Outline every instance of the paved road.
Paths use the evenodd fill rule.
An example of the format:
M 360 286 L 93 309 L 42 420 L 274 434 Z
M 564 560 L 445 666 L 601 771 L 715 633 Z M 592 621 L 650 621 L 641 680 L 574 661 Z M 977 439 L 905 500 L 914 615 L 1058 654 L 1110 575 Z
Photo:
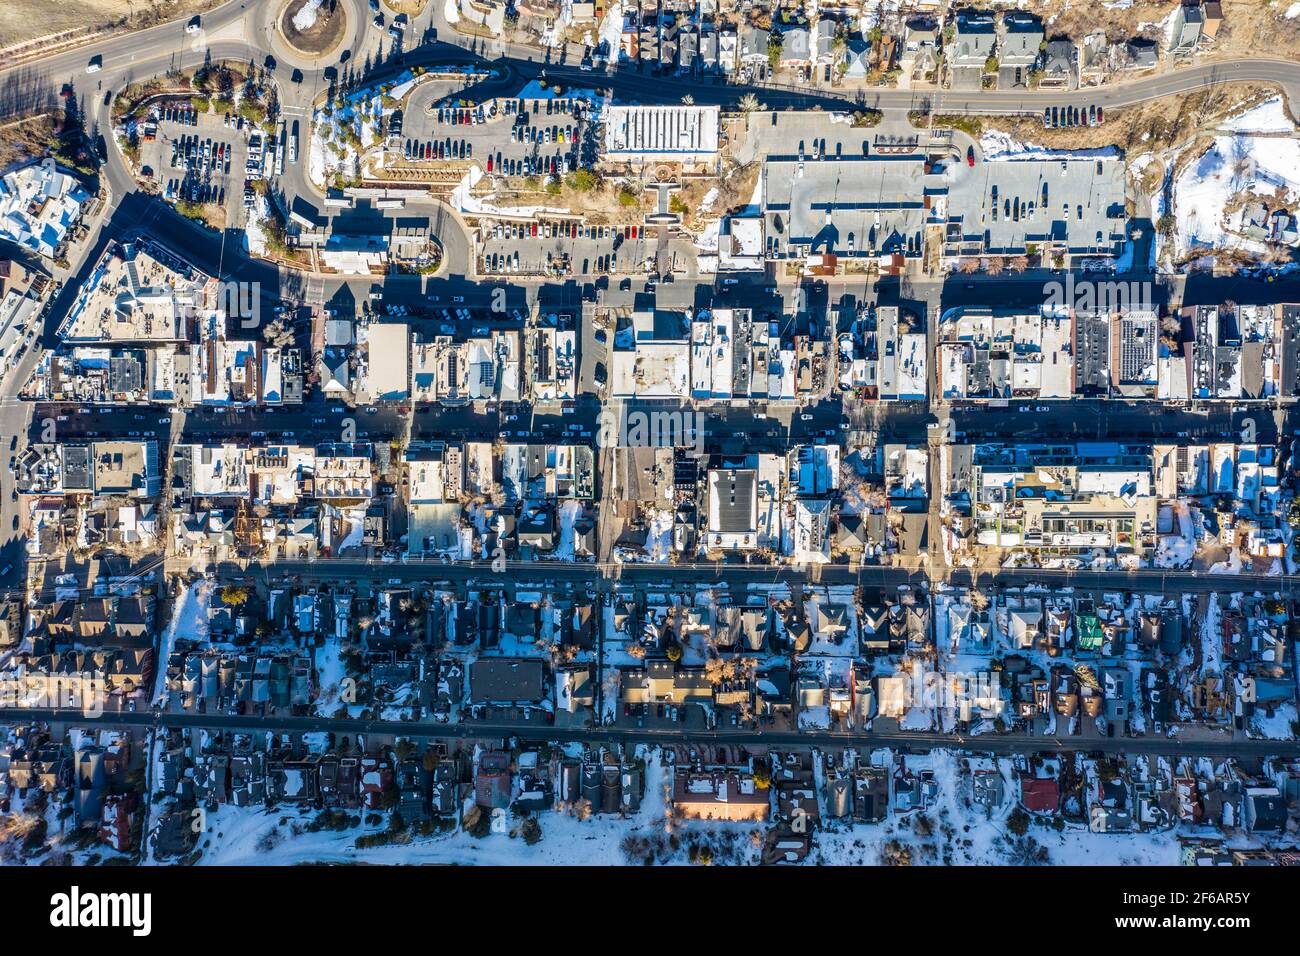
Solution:
M 232 715 L 113 713 L 87 718 L 76 710 L 0 709 L 0 721 L 64 721 L 77 726 L 99 724 L 124 727 L 157 727 L 200 728 L 231 731 L 389 735 L 426 739 L 480 740 L 513 737 L 560 742 L 690 744 L 733 744 L 773 747 L 886 747 L 917 750 L 944 749 L 976 753 L 1017 754 L 1040 752 L 1096 752 L 1126 755 L 1274 757 L 1300 757 L 1300 742 L 1224 738 L 1211 740 L 1156 737 L 1086 739 L 1015 734 L 968 737 L 922 732 L 847 731 L 695 730 L 603 727 L 589 728 L 559 728 L 526 723 L 478 723 L 456 724 L 316 717 L 268 717 Z
M 503 569 L 495 570 L 491 562 L 442 563 L 436 560 L 387 563 L 350 558 L 333 558 L 317 560 L 282 560 L 224 564 L 215 569 L 221 577 L 244 574 L 258 578 L 294 575 L 317 580 L 357 580 L 368 575 L 380 581 L 523 584 L 543 581 L 606 588 L 621 584 L 679 589 L 685 582 L 722 583 L 738 587 L 754 584 L 854 584 L 864 587 L 894 588 L 927 584 L 927 576 L 920 570 L 893 567 L 826 565 L 803 568 L 724 563 L 656 564 L 578 563 L 554 561 L 508 561 Z M 986 571 L 957 568 L 952 570 L 948 581 L 955 586 L 996 584 L 1011 587 L 1040 586 L 1051 589 L 1106 590 L 1177 594 L 1246 591 L 1295 594 L 1300 588 L 1300 575 L 1274 576 L 1243 574 L 1213 574 L 1155 570 L 1121 571 L 1022 570 L 1001 569 Z M 168 570 L 187 570 L 188 562 L 171 559 Z
M 581 71 L 576 46 L 567 55 L 526 45 L 460 35 L 446 20 L 443 4 L 432 2 L 407 33 L 419 39 L 431 28 L 438 39 L 401 53 L 401 63 L 414 65 L 437 61 L 451 62 L 450 48 L 480 62 L 491 62 L 528 78 L 545 68 L 548 77 L 574 84 L 604 86 L 646 102 L 677 101 L 688 90 L 702 103 L 712 96 L 733 104 L 746 92 L 754 91 L 771 106 L 795 106 L 821 101 L 851 109 L 863 104 L 884 109 L 912 109 L 928 102 L 936 112 L 1008 113 L 1041 111 L 1044 107 L 1096 103 L 1112 108 L 1137 104 L 1225 82 L 1273 82 L 1289 90 L 1300 87 L 1300 63 L 1263 57 L 1237 62 L 1210 62 L 1082 91 L 974 91 L 771 87 L 716 84 L 711 78 L 658 76 L 624 64 L 607 74 Z M 0 82 L 34 68 L 52 75 L 75 75 L 82 79 L 105 80 L 125 71 L 141 77 L 154 64 L 179 62 L 196 49 L 211 48 L 214 55 L 262 61 L 268 53 L 276 57 L 285 72 L 297 67 L 304 75 L 300 87 L 308 97 L 328 85 L 324 72 L 339 66 L 344 54 L 354 66 L 386 40 L 386 34 L 367 28 L 372 15 L 363 0 L 341 0 L 350 17 L 345 44 L 326 60 L 299 56 L 275 36 L 268 16 L 271 5 L 234 0 L 203 15 L 203 32 L 195 37 L 184 33 L 185 17 L 141 31 L 117 35 L 0 72 Z M 104 56 L 104 70 L 96 77 L 85 77 L 85 65 L 94 54 Z

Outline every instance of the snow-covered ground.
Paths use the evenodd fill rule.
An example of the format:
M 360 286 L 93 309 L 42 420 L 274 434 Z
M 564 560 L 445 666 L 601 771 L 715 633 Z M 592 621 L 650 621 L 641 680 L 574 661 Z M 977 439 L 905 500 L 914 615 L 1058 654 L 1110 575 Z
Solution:
M 671 555 L 673 520 L 673 516 L 671 512 L 663 510 L 656 510 L 647 527 L 646 550 L 650 560 L 656 562 L 668 561 Z
M 1205 152 L 1187 164 L 1173 184 L 1173 211 L 1176 221 L 1176 255 L 1181 256 L 1223 249 L 1256 254 L 1265 250 L 1264 243 L 1241 234 L 1239 219 L 1242 204 L 1252 200 L 1265 200 L 1270 211 L 1280 207 L 1294 209 L 1300 196 L 1300 141 L 1283 134 L 1293 132 L 1294 126 L 1287 117 L 1280 101 L 1274 98 L 1219 126 L 1223 131 Z
M 554 556 L 557 560 L 566 561 L 575 561 L 574 523 L 586 509 L 581 501 L 565 500 L 560 503 L 557 510 L 557 519 L 559 527 L 559 540 Z
M 346 706 L 350 717 L 359 717 L 365 706 L 354 703 L 357 696 L 355 683 L 348 679 L 340 642 L 336 640 L 330 640 L 313 652 L 318 676 L 319 692 L 314 705 L 315 713 L 322 716 L 333 716 L 341 706 Z
M 1193 530 L 1193 522 L 1185 505 L 1179 505 L 1174 508 L 1172 518 L 1176 523 L 1177 532 L 1160 536 L 1154 561 L 1156 567 L 1176 569 L 1188 566 L 1194 557 L 1196 546 Z
M 459 828 L 425 837 L 406 833 L 390 846 L 357 848 L 357 836 L 385 832 L 389 817 L 358 812 L 367 823 L 341 832 L 307 829 L 317 812 L 279 807 L 271 811 L 226 805 L 206 816 L 207 829 L 200 841 L 203 865 L 287 865 L 317 863 L 512 865 L 643 865 L 648 857 L 661 866 L 688 864 L 692 847 L 708 847 L 714 863 L 756 864 L 766 824 L 672 820 L 667 806 L 672 774 L 655 749 L 646 755 L 646 790 L 640 811 L 626 819 L 613 815 L 594 815 L 584 819 L 568 808 L 539 814 L 542 840 L 529 847 L 519 833 L 521 821 L 511 816 L 481 839 Z M 934 781 L 933 793 L 921 808 L 893 813 L 878 825 L 825 819 L 814 835 L 809 864 L 858 865 L 903 862 L 919 865 L 981 866 L 1031 863 L 1067 865 L 1177 865 L 1180 853 L 1179 830 L 1095 835 L 1076 822 L 1063 825 L 1035 818 L 1022 838 L 1015 836 L 1009 823 L 1015 804 L 1014 770 L 1009 760 L 939 752 L 907 758 L 906 771 Z M 975 772 L 1000 775 L 1004 796 L 998 805 L 987 809 L 972 799 L 971 780 Z
M 1211 593 L 1207 598 L 1206 611 L 1201 623 L 1201 675 L 1218 675 L 1222 673 L 1222 653 L 1223 647 L 1221 629 L 1221 612 L 1217 593 Z
M 621 0 L 617 1 L 607 9 L 599 27 L 598 35 L 601 41 L 606 43 L 610 60 L 615 63 L 618 59 L 624 18 Z
M 1009 134 L 999 130 L 989 130 L 982 133 L 979 142 L 980 148 L 986 160 L 1039 160 L 1063 157 L 1098 156 L 1118 156 L 1118 150 L 1114 147 L 1069 150 L 1053 149 L 1030 143 L 1022 143 Z
M 381 822 L 339 832 L 330 831 L 308 832 L 306 826 L 316 814 L 308 810 L 297 816 L 282 806 L 269 812 L 261 808 L 240 808 L 227 805 L 207 816 L 206 850 L 200 862 L 205 865 L 289 865 L 319 862 L 363 862 L 375 864 L 547 865 L 616 865 L 628 862 L 621 845 L 628 835 L 652 835 L 664 833 L 666 790 L 672 782 L 654 751 L 646 762 L 646 789 L 639 812 L 628 820 L 612 815 L 596 815 L 584 820 L 565 810 L 540 814 L 542 840 L 531 847 L 518 835 L 519 820 L 507 818 L 507 832 L 492 832 L 479 840 L 461 829 L 428 837 L 412 836 L 409 840 L 389 846 L 359 849 L 355 845 L 358 835 L 383 832 L 389 823 L 386 814 Z
M 1276 740 L 1292 740 L 1296 738 L 1295 728 L 1297 720 L 1297 709 L 1295 703 L 1286 703 L 1276 708 L 1273 715 L 1269 718 L 1260 711 L 1252 719 L 1250 729 L 1252 736 Z
M 1289 134 L 1295 132 L 1295 126 L 1287 113 L 1281 97 L 1274 97 L 1255 106 L 1221 124 L 1218 129 L 1239 133 L 1284 133 Z
M 244 233 L 244 244 L 247 251 L 254 255 L 263 256 L 266 252 L 266 236 L 263 228 L 263 224 L 269 214 L 267 206 L 267 201 L 263 196 L 258 196 L 254 204 L 248 211 Z
M 300 32 L 308 30 L 315 25 L 319 9 L 323 4 L 323 0 L 308 0 L 293 17 L 292 22 L 295 29 Z
M 154 703 L 162 703 L 165 696 L 167 662 L 175 646 L 178 635 L 189 639 L 200 638 L 208 632 L 208 610 L 214 587 L 211 582 L 201 581 L 194 584 L 185 586 L 175 600 L 171 620 L 163 634 L 156 663 L 156 674 L 153 698 Z

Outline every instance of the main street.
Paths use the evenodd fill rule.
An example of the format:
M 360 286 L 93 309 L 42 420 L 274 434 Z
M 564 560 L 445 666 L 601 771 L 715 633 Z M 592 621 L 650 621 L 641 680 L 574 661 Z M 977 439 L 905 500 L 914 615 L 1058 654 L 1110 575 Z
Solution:
M 406 737 L 418 742 L 437 740 L 497 740 L 513 737 L 537 741 L 675 745 L 744 745 L 767 747 L 871 748 L 886 747 L 905 752 L 941 749 L 971 753 L 1004 755 L 1046 752 L 1077 752 L 1135 756 L 1196 757 L 1300 757 L 1300 742 L 1263 740 L 1224 736 L 1202 739 L 1155 736 L 1119 738 L 1080 738 L 1018 734 L 990 734 L 973 737 L 914 731 L 799 731 L 722 729 L 717 731 L 610 727 L 553 727 L 531 722 L 507 723 L 478 721 L 458 724 L 390 720 L 179 713 L 123 712 L 86 716 L 77 710 L 2 708 L 0 721 L 57 721 L 72 727 L 97 726 L 206 729 L 210 731 L 312 733 Z
M 890 589 L 920 585 L 930 580 L 922 570 L 882 566 L 816 565 L 799 567 L 734 563 L 642 563 L 531 561 L 479 561 L 448 563 L 436 560 L 384 561 L 349 558 L 325 558 L 317 560 L 289 560 L 230 562 L 215 566 L 214 573 L 223 578 L 246 576 L 258 581 L 288 575 L 316 581 L 353 581 L 364 578 L 405 583 L 475 583 L 484 586 L 534 584 L 548 582 L 584 585 L 608 591 L 620 585 L 680 589 L 685 583 L 724 584 L 742 588 L 747 585 L 784 584 L 852 585 Z M 1108 590 L 1168 594 L 1249 591 L 1295 595 L 1300 584 L 1300 575 L 1217 574 L 1158 570 L 972 569 L 950 568 L 948 582 L 953 587 L 970 586 L 1040 587 L 1044 589 Z M 169 559 L 166 570 L 179 573 L 192 569 L 188 561 Z

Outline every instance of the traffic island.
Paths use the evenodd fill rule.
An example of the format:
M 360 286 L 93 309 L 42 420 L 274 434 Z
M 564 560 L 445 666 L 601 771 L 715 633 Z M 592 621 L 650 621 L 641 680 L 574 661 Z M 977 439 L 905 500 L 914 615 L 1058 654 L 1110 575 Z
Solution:
M 347 15 L 341 0 L 291 0 L 284 7 L 277 21 L 280 34 L 294 52 L 315 58 L 331 53 L 342 43 L 347 31 Z

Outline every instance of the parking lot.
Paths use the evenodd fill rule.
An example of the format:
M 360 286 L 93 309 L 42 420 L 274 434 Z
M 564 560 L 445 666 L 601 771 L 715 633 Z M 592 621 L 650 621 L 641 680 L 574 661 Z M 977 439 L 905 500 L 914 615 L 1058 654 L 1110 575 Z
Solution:
M 641 273 L 647 270 L 647 259 L 653 259 L 656 243 L 653 232 L 648 235 L 644 227 L 637 225 L 587 225 L 574 221 L 484 221 L 480 223 L 478 238 L 478 272 L 483 275 L 521 274 L 532 275 L 608 274 Z
M 474 105 L 453 95 L 410 110 L 402 117 L 402 161 L 414 164 L 476 159 L 487 174 L 495 176 L 535 176 L 562 175 L 591 160 L 595 145 L 588 143 L 585 101 L 559 98 L 539 99 L 500 99 Z
M 245 208 L 252 203 L 254 182 L 281 171 L 282 158 L 275 142 L 235 114 L 196 113 L 186 101 L 166 101 L 153 106 L 142 128 L 140 161 L 144 177 L 155 181 L 163 198 L 171 202 L 187 202 L 221 207 L 226 225 L 237 227 L 245 223 Z

